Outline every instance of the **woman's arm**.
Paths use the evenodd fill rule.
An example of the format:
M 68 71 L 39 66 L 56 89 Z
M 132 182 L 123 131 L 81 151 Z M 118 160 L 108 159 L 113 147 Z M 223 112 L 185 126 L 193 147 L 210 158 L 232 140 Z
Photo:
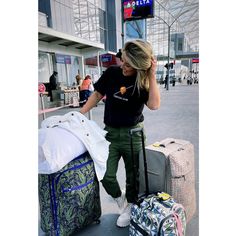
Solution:
M 152 63 L 151 70 L 150 68 L 149 75 L 149 97 L 147 103 L 147 107 L 152 110 L 155 110 L 159 108 L 160 106 L 160 92 L 159 87 L 156 80 L 156 69 L 157 65 L 156 64 L 156 60 L 153 59 L 151 63 Z
M 96 91 L 88 98 L 88 100 L 85 104 L 80 110 L 80 113 L 84 114 L 88 112 L 90 110 L 102 99 L 103 95 Z

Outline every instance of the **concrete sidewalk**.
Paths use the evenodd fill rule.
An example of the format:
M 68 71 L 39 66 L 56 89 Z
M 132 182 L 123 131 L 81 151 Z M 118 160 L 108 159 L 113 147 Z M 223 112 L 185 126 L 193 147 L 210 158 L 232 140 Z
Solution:
M 199 186 L 198 187 L 199 179 L 199 105 L 199 87 L 197 84 L 191 85 L 179 84 L 177 83 L 175 87 L 171 86 L 167 92 L 161 85 L 161 106 L 159 110 L 151 111 L 147 108 L 144 109 L 144 113 L 145 119 L 144 124 L 147 137 L 147 145 L 169 137 L 188 140 L 194 145 L 195 151 L 195 165 L 196 181 L 197 201 L 198 203 Z M 118 208 L 112 198 L 106 194 L 104 188 L 100 184 L 100 189 L 102 209 L 101 223 L 97 225 L 93 225 L 89 226 L 72 236 L 123 236 L 128 235 L 128 227 L 124 228 L 120 228 L 116 227 L 116 220 L 118 216 Z M 198 204 L 197 205 L 197 212 L 190 222 L 188 223 L 186 236 L 199 236 L 199 223 Z M 92 112 L 92 118 L 99 126 L 104 127 L 103 118 L 104 104 L 99 104 Z M 123 161 L 121 160 L 119 164 L 118 177 L 122 189 L 125 185 L 125 174 Z M 72 110 L 75 111 L 79 108 L 65 108 L 54 112 L 48 113 L 47 116 L 56 115 L 62 115 Z

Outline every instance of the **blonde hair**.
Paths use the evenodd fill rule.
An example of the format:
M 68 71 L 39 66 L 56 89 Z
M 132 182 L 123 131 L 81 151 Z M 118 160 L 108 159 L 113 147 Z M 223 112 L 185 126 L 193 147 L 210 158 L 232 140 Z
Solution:
M 137 70 L 137 75 L 136 80 L 138 89 L 143 88 L 147 90 L 149 89 L 149 80 L 151 65 L 151 61 L 154 56 L 152 47 L 150 43 L 149 42 L 138 39 L 136 40 L 126 42 L 123 49 L 122 50 L 122 58 L 123 58 L 128 62 L 130 66 Z

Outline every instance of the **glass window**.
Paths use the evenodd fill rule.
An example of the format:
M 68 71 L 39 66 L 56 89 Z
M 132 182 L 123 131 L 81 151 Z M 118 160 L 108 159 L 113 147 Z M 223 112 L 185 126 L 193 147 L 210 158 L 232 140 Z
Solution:
M 50 60 L 50 54 L 48 53 L 43 52 L 39 52 L 38 55 L 38 81 L 41 82 L 49 82 L 49 78 L 52 72 L 52 70 Z
M 178 39 L 178 51 L 183 51 L 183 40 L 182 39 Z
M 137 38 L 144 39 L 145 37 L 145 20 L 137 20 L 133 21 L 126 21 L 125 25 L 126 27 L 126 35 L 127 39 Z
M 104 43 L 105 19 L 105 12 L 100 8 L 104 7 L 105 1 L 103 0 L 94 0 L 84 1 L 72 0 L 74 19 L 75 35 L 82 38 L 88 39 L 91 41 L 97 42 Z

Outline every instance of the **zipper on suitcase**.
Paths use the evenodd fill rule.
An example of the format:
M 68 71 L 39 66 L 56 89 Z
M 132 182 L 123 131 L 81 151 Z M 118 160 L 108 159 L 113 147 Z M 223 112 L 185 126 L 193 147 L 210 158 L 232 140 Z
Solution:
M 142 228 L 135 222 L 131 219 L 130 224 L 139 232 L 144 236 L 148 236 L 149 235 L 148 232 L 147 232 Z
M 93 179 L 81 185 L 75 187 L 69 188 L 64 188 L 66 189 L 62 188 L 62 192 L 64 193 L 76 190 L 79 190 L 85 187 L 94 182 L 94 177 Z
M 174 204 L 170 210 L 171 211 L 169 215 L 168 215 L 160 221 L 158 233 L 158 236 L 162 235 L 159 233 L 161 233 L 161 229 L 165 221 L 172 217 L 174 217 L 176 219 L 176 215 L 178 215 L 177 217 L 179 217 L 179 216 L 177 212 L 178 212 L 179 209 L 183 209 L 183 207 L 179 204 L 175 204 L 175 206 Z M 178 232 L 178 236 L 180 232 L 178 231 L 183 229 L 182 223 L 180 220 L 181 224 L 181 228 L 180 230 L 177 226 L 178 230 L 177 228 Z
M 59 236 L 58 227 L 57 217 L 56 212 L 57 214 L 57 208 L 55 192 L 55 188 L 54 184 L 55 184 L 54 182 L 55 178 L 49 175 L 48 177 L 49 179 L 49 184 L 50 196 L 50 200 L 51 198 L 50 203 L 52 212 L 53 224 L 53 228 L 52 230 L 53 232 L 56 231 L 56 236 Z
M 161 230 L 163 225 L 166 220 L 168 220 L 168 219 L 173 217 L 173 213 L 172 213 L 168 215 L 161 220 L 159 224 L 158 234 L 156 235 L 161 236 Z
M 68 169 L 62 172 L 57 176 L 56 180 L 56 184 L 58 184 L 60 178 L 62 174 L 63 174 L 69 171 L 79 169 L 86 165 L 87 165 L 93 162 L 94 161 L 90 160 L 86 162 L 81 164 Z
M 177 179 L 184 178 L 182 179 L 186 180 L 185 175 L 183 175 L 179 176 L 172 177 L 173 179 Z

